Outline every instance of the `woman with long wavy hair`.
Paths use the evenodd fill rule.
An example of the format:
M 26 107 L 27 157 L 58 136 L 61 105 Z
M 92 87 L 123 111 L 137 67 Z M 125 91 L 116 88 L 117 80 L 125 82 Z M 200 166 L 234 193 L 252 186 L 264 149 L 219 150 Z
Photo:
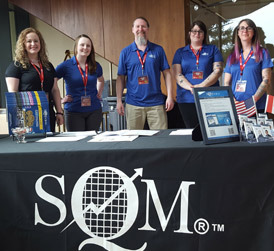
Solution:
M 249 19 L 242 19 L 234 30 L 233 36 L 234 46 L 230 55 L 227 60 L 225 70 L 224 85 L 228 86 L 231 85 L 235 100 L 238 101 L 245 101 L 253 96 L 258 112 L 260 113 L 264 111 L 266 99 L 266 91 L 271 82 L 271 69 L 273 66 L 270 56 L 267 50 L 260 45 L 258 34 L 258 30 L 254 22 Z
M 82 131 L 99 130 L 102 119 L 102 112 L 101 101 L 100 101 L 104 85 L 103 71 L 101 65 L 95 61 L 95 50 L 92 41 L 89 36 L 82 34 L 76 38 L 74 48 L 74 57 L 64 62 L 57 66 L 56 70 L 58 79 L 63 78 L 65 81 L 66 95 L 62 101 L 65 105 L 65 122 L 67 131 Z
M 55 132 L 55 119 L 58 125 L 63 125 L 63 114 L 61 104 L 60 92 L 57 83 L 57 79 L 55 69 L 48 59 L 45 42 L 40 32 L 33 28 L 26 28 L 19 35 L 16 45 L 14 61 L 8 66 L 5 73 L 7 86 L 9 92 L 34 91 L 45 91 L 49 100 L 50 122 L 51 131 Z M 54 104 L 57 112 L 55 113 L 53 108 Z

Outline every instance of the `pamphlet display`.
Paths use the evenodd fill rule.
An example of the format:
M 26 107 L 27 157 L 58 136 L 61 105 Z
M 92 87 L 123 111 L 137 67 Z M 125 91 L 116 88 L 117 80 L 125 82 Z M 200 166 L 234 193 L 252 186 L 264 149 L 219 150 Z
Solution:
M 50 126 L 49 109 L 48 100 L 45 92 L 41 91 L 34 91 L 32 92 L 20 92 L 6 93 L 6 98 L 7 116 L 9 132 L 11 136 L 15 128 L 25 128 L 26 134 L 31 134 L 40 133 L 45 134 L 46 132 L 50 132 Z
M 243 118 L 239 118 L 243 120 L 244 127 L 242 128 L 241 126 L 241 132 L 242 138 L 244 141 L 248 141 L 250 143 L 266 142 L 270 141 L 274 141 L 273 124 L 273 120 L 269 119 L 268 120 L 267 114 L 260 114 L 260 112 L 257 116 L 257 119 L 253 118 L 246 118 L 246 120 L 243 114 Z
M 193 89 L 194 93 L 196 107 L 198 115 L 201 131 L 203 138 L 203 142 L 206 144 L 223 143 L 225 142 L 238 141 L 239 139 L 238 119 L 234 102 L 232 95 L 231 87 L 225 87 L 215 87 L 195 88 Z

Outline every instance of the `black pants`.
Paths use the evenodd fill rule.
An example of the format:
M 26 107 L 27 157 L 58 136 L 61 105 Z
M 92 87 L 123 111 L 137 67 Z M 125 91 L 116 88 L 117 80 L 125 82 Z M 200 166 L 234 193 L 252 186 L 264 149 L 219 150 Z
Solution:
M 53 103 L 49 103 L 49 108 L 50 124 L 50 128 L 51 132 L 55 132 L 56 119 L 55 112 L 53 106 L 54 106 Z
M 188 128 L 193 128 L 199 123 L 198 120 L 197 112 L 196 110 L 195 103 L 178 103 L 179 109 L 183 119 L 184 123 L 187 129 Z
M 65 123 L 67 131 L 90 131 L 94 130 L 98 131 L 100 127 L 100 125 L 102 121 L 102 109 L 101 109 L 90 112 L 86 112 L 82 113 L 76 112 L 70 112 L 65 110 Z

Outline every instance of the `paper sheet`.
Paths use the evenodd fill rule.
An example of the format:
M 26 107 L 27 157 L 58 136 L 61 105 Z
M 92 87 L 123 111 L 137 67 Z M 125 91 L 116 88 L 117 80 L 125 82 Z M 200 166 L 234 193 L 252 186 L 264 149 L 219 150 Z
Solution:
M 122 133 L 121 135 L 129 136 L 133 135 L 144 136 L 152 136 L 159 132 L 158 130 L 122 130 L 121 133 Z
M 192 133 L 193 129 L 179 129 L 175 131 L 173 131 L 169 134 L 171 135 L 192 135 Z
M 103 136 L 105 137 L 99 136 L 95 136 L 94 138 L 88 141 L 89 142 L 117 142 L 128 141 L 132 141 L 139 137 L 137 136 Z
M 99 134 L 98 136 L 131 136 L 152 136 L 159 132 L 158 130 L 120 130 L 116 131 L 106 131 Z
M 55 135 L 58 137 L 71 137 L 86 136 L 84 137 L 90 136 L 94 136 L 98 134 L 94 131 L 76 131 L 74 132 L 63 132 L 59 134 Z
M 78 141 L 82 139 L 86 138 L 86 136 L 76 136 L 72 137 L 48 137 L 35 141 L 40 143 L 53 142 L 73 142 Z

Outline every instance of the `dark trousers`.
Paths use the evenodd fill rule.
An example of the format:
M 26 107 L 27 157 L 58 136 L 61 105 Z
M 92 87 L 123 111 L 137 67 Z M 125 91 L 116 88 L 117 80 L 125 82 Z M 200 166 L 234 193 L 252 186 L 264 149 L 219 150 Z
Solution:
M 101 109 L 90 112 L 86 112 L 82 113 L 78 112 L 70 112 L 65 110 L 65 123 L 67 131 L 90 131 L 94 130 L 98 131 L 100 127 L 100 125 L 102 121 L 102 109 Z
M 50 124 L 50 128 L 51 132 L 55 132 L 56 119 L 55 112 L 53 107 L 53 103 L 49 103 L 49 108 Z
M 178 103 L 179 109 L 182 116 L 182 118 L 187 129 L 188 128 L 192 128 L 197 127 L 195 126 L 199 123 L 198 120 L 197 112 L 196 110 L 195 103 Z

